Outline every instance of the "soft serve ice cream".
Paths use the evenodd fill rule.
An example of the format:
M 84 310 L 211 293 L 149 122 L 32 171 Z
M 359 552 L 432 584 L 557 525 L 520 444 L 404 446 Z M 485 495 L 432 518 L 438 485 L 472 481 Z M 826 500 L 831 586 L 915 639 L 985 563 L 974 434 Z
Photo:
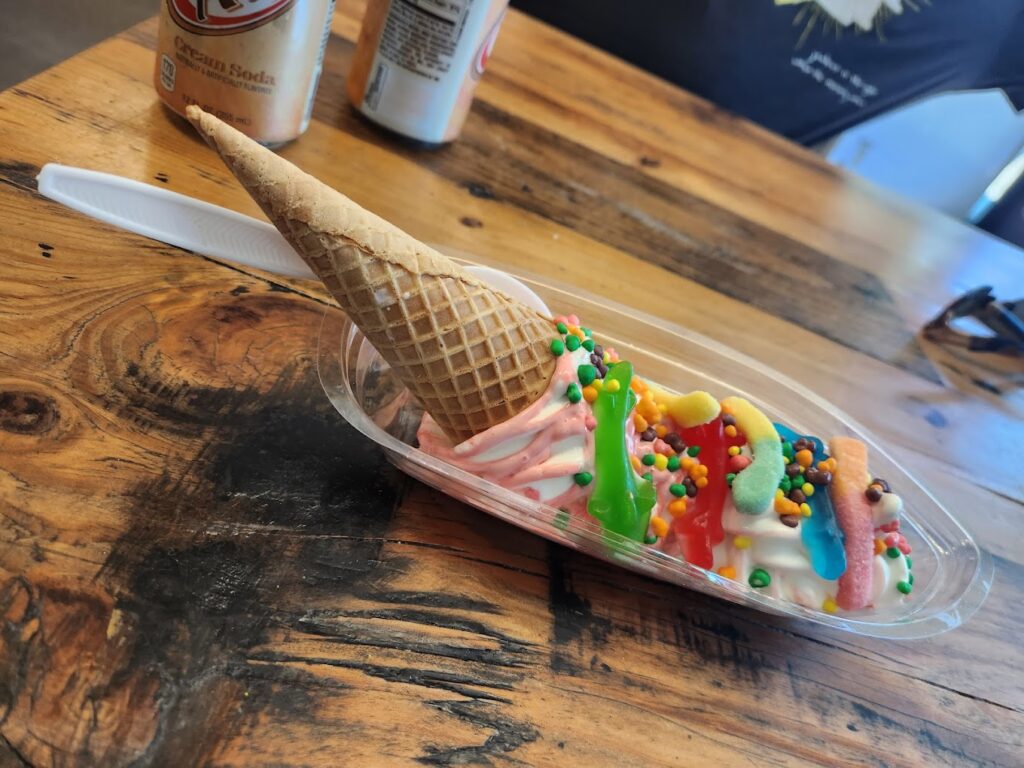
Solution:
M 828 612 L 886 607 L 904 600 L 913 590 L 910 549 L 898 526 L 902 503 L 885 481 L 868 475 L 866 446 L 853 438 L 834 437 L 827 446 L 814 436 L 797 434 L 784 425 L 774 424 L 748 400 L 732 396 L 719 401 L 703 391 L 679 395 L 665 392 L 633 374 L 631 365 L 597 343 L 573 316 L 555 318 L 550 349 L 558 362 L 546 393 L 521 414 L 456 444 L 426 414 L 418 433 L 421 449 L 476 475 L 569 514 L 597 521 L 603 528 L 748 585 L 771 596 Z

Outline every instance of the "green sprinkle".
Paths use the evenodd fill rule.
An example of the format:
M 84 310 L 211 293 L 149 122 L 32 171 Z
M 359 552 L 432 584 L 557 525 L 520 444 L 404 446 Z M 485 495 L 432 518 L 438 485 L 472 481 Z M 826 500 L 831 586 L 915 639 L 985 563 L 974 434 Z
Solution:
M 792 489 L 792 481 L 787 477 L 783 477 L 779 484 L 779 488 L 785 493 L 788 494 Z
M 644 543 L 650 545 L 656 543 L 658 539 L 657 536 L 651 535 L 646 535 L 644 539 Z
M 790 479 L 790 489 L 797 488 L 802 488 L 806 481 L 802 474 L 794 477 Z
M 667 469 L 672 472 L 677 471 L 680 467 L 681 462 L 678 456 L 673 456 L 668 459 L 667 465 Z
M 642 474 L 642 478 L 648 481 L 649 482 L 653 482 L 653 473 L 649 472 Z
M 643 456 L 641 460 L 644 465 L 649 466 L 653 466 L 655 462 L 655 454 L 650 453 Z
M 910 594 L 912 590 L 912 583 L 905 581 L 899 581 L 896 586 L 899 592 L 905 595 Z
M 580 389 L 576 383 L 572 383 L 568 385 L 566 392 L 566 396 L 571 403 L 578 403 L 582 398 L 582 394 Z
M 887 557 L 894 559 L 898 558 L 901 554 L 899 549 L 895 547 L 891 547 L 886 550 Z
M 697 445 L 692 445 L 687 448 L 687 454 L 691 457 L 696 457 L 700 452 L 701 448 Z
M 570 518 L 569 512 L 565 508 L 560 508 L 556 514 L 553 521 L 554 527 L 564 530 L 568 525 Z
M 748 582 L 752 588 L 763 588 L 769 586 L 771 582 L 770 574 L 765 570 L 761 568 L 756 568 L 749 574 Z
M 686 488 L 683 484 L 675 483 L 671 484 L 669 490 L 672 495 L 676 497 L 684 497 L 686 494 Z
M 573 478 L 576 484 L 580 486 L 587 486 L 593 481 L 593 474 L 584 471 L 574 474 Z
M 566 336 L 566 346 L 569 351 L 575 351 L 579 349 L 581 345 L 581 341 L 577 336 L 573 335 Z
M 794 455 L 793 447 L 791 443 L 785 440 L 782 444 L 782 452 L 786 459 L 791 460 L 793 459 Z
M 593 352 L 596 345 L 592 338 L 587 338 L 582 341 L 582 347 L 589 352 Z
M 583 364 L 577 367 L 577 372 L 580 383 L 584 386 L 591 384 L 597 376 L 597 369 L 592 364 Z
M 552 340 L 550 347 L 552 354 L 557 357 L 563 354 L 565 350 L 565 346 L 563 340 L 557 338 Z
M 568 328 L 566 324 L 562 322 L 558 322 L 556 325 L 556 329 L 557 329 L 559 333 L 564 334 L 568 333 Z
M 914 566 L 912 566 L 912 560 L 911 558 L 908 554 L 905 559 L 906 559 L 906 564 L 908 569 L 910 569 Z
M 735 473 L 726 473 L 725 478 L 727 485 L 731 487 L 736 475 Z
M 908 583 L 913 586 L 914 580 L 914 575 L 910 572 L 908 575 Z
M 592 336 L 592 333 L 591 329 L 585 327 L 581 327 L 581 329 L 584 334 L 588 338 Z

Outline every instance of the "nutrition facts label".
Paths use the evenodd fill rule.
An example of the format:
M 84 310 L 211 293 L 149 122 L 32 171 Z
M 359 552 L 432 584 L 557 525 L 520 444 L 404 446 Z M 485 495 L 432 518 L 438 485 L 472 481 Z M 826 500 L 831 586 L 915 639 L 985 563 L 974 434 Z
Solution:
M 380 39 L 379 56 L 398 66 L 436 82 L 451 69 L 452 58 L 465 28 L 467 16 L 474 0 L 392 0 L 391 7 Z

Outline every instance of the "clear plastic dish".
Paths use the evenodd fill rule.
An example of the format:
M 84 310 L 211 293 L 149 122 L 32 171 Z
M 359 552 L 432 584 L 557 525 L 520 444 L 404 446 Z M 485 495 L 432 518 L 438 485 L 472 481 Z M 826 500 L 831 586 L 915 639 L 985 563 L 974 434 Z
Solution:
M 413 447 L 422 412 L 359 330 L 339 311 L 328 311 L 321 329 L 317 367 L 325 392 L 341 415 L 362 433 L 383 447 L 391 461 L 404 472 L 487 513 L 563 545 L 653 577 L 771 613 L 804 619 L 861 635 L 897 639 L 924 638 L 957 627 L 979 608 L 992 585 L 993 563 L 951 514 L 879 446 L 865 430 L 831 404 L 779 373 L 712 340 L 581 291 L 518 276 L 558 314 L 578 314 L 605 346 L 611 346 L 645 378 L 678 393 L 702 388 L 720 397 L 737 393 L 759 406 L 772 420 L 786 424 L 802 434 L 855 436 L 869 444 L 871 472 L 887 479 L 904 501 L 903 531 L 913 548 L 915 588 L 911 598 L 896 608 L 830 615 L 759 593 L 747 585 L 691 565 L 682 560 L 619 537 L 621 546 L 609 546 L 609 535 L 597 523 L 559 515 L 558 510 L 526 498 L 452 466 Z

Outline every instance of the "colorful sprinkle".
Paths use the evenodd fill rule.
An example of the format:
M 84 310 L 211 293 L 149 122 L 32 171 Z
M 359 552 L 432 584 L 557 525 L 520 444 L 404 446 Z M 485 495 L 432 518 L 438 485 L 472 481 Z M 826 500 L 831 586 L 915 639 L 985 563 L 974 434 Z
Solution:
M 725 578 L 734 580 L 736 577 L 736 569 L 731 566 L 723 566 L 717 569 L 717 573 Z
M 656 469 L 663 470 L 667 468 L 668 461 L 668 457 L 663 454 L 655 454 L 654 465 Z
M 739 446 L 730 446 L 727 452 L 730 457 L 733 457 L 739 455 L 741 450 Z
M 826 598 L 822 604 L 822 611 L 826 613 L 833 614 L 837 612 L 838 608 L 837 604 L 833 598 Z
M 652 545 L 658 542 L 658 536 L 650 535 L 644 537 L 644 543 L 648 545 Z
M 910 594 L 912 590 L 912 584 L 907 581 L 901 581 L 897 583 L 896 587 L 899 592 L 905 595 Z
M 695 484 L 698 489 L 702 489 L 706 487 L 709 482 L 707 477 L 699 477 L 695 482 Z
M 593 352 L 595 347 L 595 341 L 591 338 L 587 338 L 582 341 L 581 346 L 589 352 Z
M 729 425 L 724 428 L 724 433 L 727 437 L 731 438 L 735 438 L 738 433 L 737 428 L 733 425 Z
M 570 383 L 566 390 L 566 398 L 572 403 L 578 403 L 582 398 L 582 394 L 578 385 L 574 383 Z
M 701 450 L 700 446 L 693 445 L 687 448 L 687 453 L 690 457 L 694 457 L 698 456 Z
M 636 456 L 632 455 L 630 457 L 630 461 L 633 468 L 638 474 L 642 471 L 643 465 L 640 460 Z
M 565 341 L 567 349 L 570 351 L 575 351 L 579 349 L 581 345 L 580 339 L 578 337 L 571 335 L 567 336 Z
M 743 535 L 734 537 L 734 546 L 738 549 L 747 549 L 751 546 L 752 540 L 748 537 Z
M 592 482 L 593 478 L 592 474 L 584 471 L 574 474 L 573 478 L 576 484 L 580 486 L 584 486 L 588 485 Z
M 806 517 L 810 517 L 812 514 L 812 510 L 809 504 L 805 502 L 799 505 L 800 512 L 802 516 Z
M 815 490 L 813 485 L 809 482 L 805 482 L 801 487 L 802 491 L 806 497 L 810 497 L 814 495 Z
M 565 345 L 562 339 L 553 339 L 550 345 L 550 348 L 553 355 L 557 357 L 563 354 L 565 350 Z
M 654 428 L 657 436 L 663 438 L 666 436 L 668 431 L 666 426 L 663 424 L 657 424 Z
M 731 487 L 734 480 L 737 474 L 730 472 L 725 475 L 726 484 Z
M 810 466 L 813 461 L 813 453 L 809 450 L 804 449 L 796 452 L 795 459 L 800 466 L 805 468 Z
M 685 485 L 678 483 L 674 483 L 670 485 L 669 490 L 672 495 L 676 497 L 684 497 L 686 494 L 686 489 Z
M 681 462 L 679 456 L 673 456 L 668 459 L 667 464 L 667 469 L 672 472 L 677 471 L 680 467 Z
M 686 513 L 687 509 L 687 499 L 684 497 L 672 501 L 668 506 L 668 510 L 673 517 L 680 517 Z
M 761 568 L 755 568 L 750 574 L 748 581 L 751 587 L 758 588 L 763 588 L 769 586 L 771 582 L 771 578 L 767 571 Z
M 580 383 L 586 386 L 591 384 L 597 377 L 597 370 L 593 365 L 587 364 L 583 364 L 577 367 L 577 373 Z
M 556 328 L 560 334 L 568 334 L 568 326 L 563 322 L 559 322 L 556 324 Z
M 604 386 L 605 390 L 611 393 L 617 393 L 620 389 L 620 383 L 616 380 L 612 380 L 607 382 Z
M 645 418 L 638 413 L 634 413 L 633 419 L 635 428 L 638 433 L 644 432 L 648 427 L 649 425 Z
M 657 537 L 662 538 L 669 532 L 669 526 L 667 522 L 661 518 L 657 517 L 652 517 L 650 521 L 650 525 L 653 532 Z
M 585 401 L 589 403 L 593 403 L 597 398 L 599 393 L 597 388 L 593 386 L 587 386 L 582 389 L 582 395 Z
M 651 453 L 642 456 L 641 462 L 646 466 L 653 466 L 655 463 L 655 454 Z
M 880 555 L 886 551 L 886 547 L 882 539 L 876 538 L 874 541 L 874 555 Z
M 886 550 L 886 554 L 890 559 L 895 559 L 901 556 L 901 553 L 898 548 L 894 547 L 890 547 Z

